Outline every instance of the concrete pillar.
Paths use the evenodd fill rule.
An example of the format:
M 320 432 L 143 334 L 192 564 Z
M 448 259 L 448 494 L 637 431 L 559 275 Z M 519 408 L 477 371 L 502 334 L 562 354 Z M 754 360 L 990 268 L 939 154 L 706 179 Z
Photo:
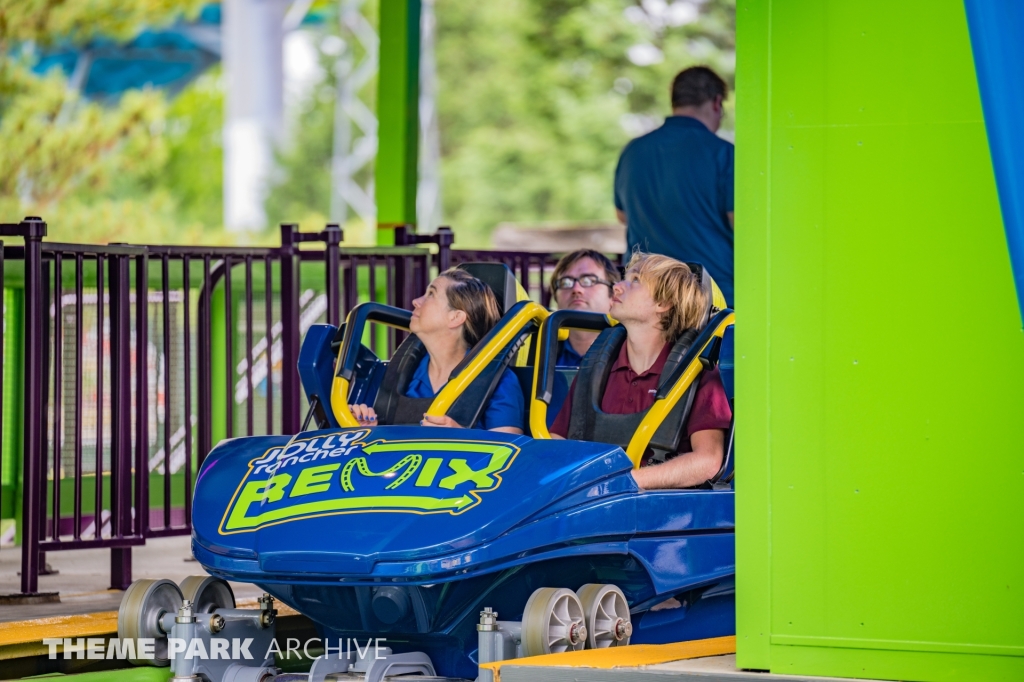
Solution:
M 224 147 L 224 222 L 229 230 L 238 231 L 262 229 L 267 221 L 263 205 L 273 163 L 274 148 L 283 137 L 283 25 L 288 0 L 224 0 L 222 21 L 223 55 L 227 94 L 223 141 Z

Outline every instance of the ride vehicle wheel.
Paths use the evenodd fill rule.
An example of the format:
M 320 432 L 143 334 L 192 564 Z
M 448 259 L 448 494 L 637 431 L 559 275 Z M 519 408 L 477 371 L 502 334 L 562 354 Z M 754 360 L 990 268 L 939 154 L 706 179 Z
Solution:
M 532 593 L 525 607 L 522 622 L 522 643 L 524 656 L 531 656 L 579 650 L 584 648 L 587 636 L 583 606 L 575 593 L 565 588 L 539 588 Z
M 173 581 L 164 579 L 160 580 L 141 579 L 132 583 L 124 594 L 118 612 L 118 636 L 120 640 L 131 639 L 138 643 L 139 639 L 147 638 L 155 640 L 154 659 L 135 658 L 130 661 L 136 665 L 168 666 L 170 662 L 168 655 L 168 635 L 160 629 L 159 623 L 162 616 L 168 613 L 176 614 L 184 601 L 181 591 Z
M 632 632 L 632 628 L 628 604 L 623 593 L 617 586 L 609 584 L 585 584 L 576 593 L 583 606 L 587 631 L 587 647 L 593 649 L 628 645 Z
M 221 608 L 235 608 L 236 604 L 232 589 L 228 583 L 222 579 L 209 576 L 189 576 L 180 583 L 180 589 L 184 599 L 191 601 L 193 613 L 210 613 Z

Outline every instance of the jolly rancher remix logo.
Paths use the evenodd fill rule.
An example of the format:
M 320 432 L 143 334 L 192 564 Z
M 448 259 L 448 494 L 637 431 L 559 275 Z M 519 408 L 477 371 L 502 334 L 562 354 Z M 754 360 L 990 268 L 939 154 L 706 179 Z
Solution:
M 249 463 L 249 469 L 236 491 L 218 530 L 223 535 L 253 531 L 264 526 L 317 516 L 376 511 L 459 514 L 480 503 L 480 495 L 500 486 L 500 474 L 510 466 L 520 448 L 508 444 L 482 441 L 425 440 L 361 442 L 371 432 L 364 430 L 338 432 L 290 442 L 286 447 L 273 448 Z

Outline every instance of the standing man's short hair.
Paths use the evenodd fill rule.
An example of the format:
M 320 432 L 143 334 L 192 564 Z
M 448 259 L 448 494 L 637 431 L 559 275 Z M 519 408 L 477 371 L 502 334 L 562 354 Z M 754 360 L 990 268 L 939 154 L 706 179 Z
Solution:
M 698 106 L 719 96 L 724 100 L 727 93 L 727 89 L 725 81 L 709 68 L 704 66 L 696 66 L 685 69 L 678 74 L 673 81 L 671 91 L 671 102 L 673 108 L 688 106 Z

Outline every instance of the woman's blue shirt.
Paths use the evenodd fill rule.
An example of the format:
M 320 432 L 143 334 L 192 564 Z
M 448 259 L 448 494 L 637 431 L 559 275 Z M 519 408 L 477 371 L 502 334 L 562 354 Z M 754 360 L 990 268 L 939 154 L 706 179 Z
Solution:
M 474 428 L 489 430 L 502 427 L 524 428 L 525 404 L 519 382 L 512 369 L 506 368 Z M 438 394 L 433 390 L 428 373 L 429 363 L 429 356 L 425 356 L 417 367 L 412 377 L 406 393 L 407 397 L 418 398 L 433 398 Z

